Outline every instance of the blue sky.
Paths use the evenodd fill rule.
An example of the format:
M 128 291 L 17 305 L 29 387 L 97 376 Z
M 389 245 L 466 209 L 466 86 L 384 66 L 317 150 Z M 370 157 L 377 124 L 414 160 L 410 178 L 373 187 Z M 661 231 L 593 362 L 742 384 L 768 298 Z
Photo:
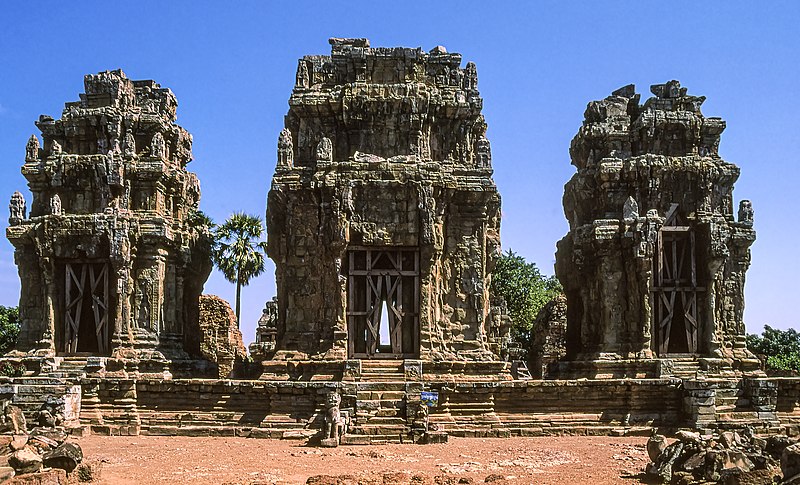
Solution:
M 721 155 L 743 169 L 734 196 L 753 200 L 758 235 L 747 282 L 746 324 L 752 333 L 767 323 L 782 328 L 797 325 L 795 283 L 800 273 L 798 209 L 800 135 L 797 124 L 797 84 L 800 72 L 800 2 L 268 2 L 118 2 L 8 1 L 0 13 L 0 196 L 7 198 L 26 184 L 20 173 L 26 139 L 37 130 L 32 123 L 43 113 L 58 117 L 65 102 L 78 99 L 84 74 L 120 67 L 133 79 L 153 79 L 174 91 L 179 101 L 178 122 L 194 135 L 194 160 L 188 167 L 199 175 L 203 188 L 202 209 L 219 222 L 238 209 L 263 216 L 267 191 L 275 163 L 277 135 L 281 129 L 299 56 L 329 53 L 328 37 L 369 37 L 373 46 L 444 47 L 477 64 L 497 182 L 503 198 L 502 242 L 552 274 L 555 244 L 568 230 L 561 206 L 562 187 L 575 170 L 569 163 L 568 144 L 580 126 L 586 104 L 630 82 L 646 97 L 650 85 L 678 78 L 691 94 L 707 96 L 703 114 L 723 117 L 729 125 L 722 137 Z M 242 329 L 248 343 L 264 303 L 274 294 L 273 267 L 243 290 Z M 0 305 L 15 305 L 20 295 L 12 247 L 4 238 L 0 243 Z M 215 272 L 205 290 L 233 301 L 235 288 Z

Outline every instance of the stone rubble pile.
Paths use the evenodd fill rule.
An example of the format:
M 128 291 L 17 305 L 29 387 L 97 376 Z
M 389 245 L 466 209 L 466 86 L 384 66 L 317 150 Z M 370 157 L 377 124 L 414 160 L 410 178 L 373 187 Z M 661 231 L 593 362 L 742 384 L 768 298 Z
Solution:
M 774 435 L 767 437 L 757 437 L 751 427 L 740 431 L 727 431 L 709 434 L 686 431 L 678 431 L 675 442 L 669 443 L 664 435 L 655 434 L 648 440 L 647 451 L 651 461 L 646 468 L 647 477 L 663 482 L 682 485 L 714 483 L 728 485 L 754 485 L 778 483 L 800 484 L 800 437 L 788 437 L 784 435 Z
M 83 463 L 83 453 L 79 445 L 68 440 L 69 436 L 63 424 L 63 415 L 59 412 L 56 400 L 47 400 L 36 414 L 31 431 L 28 431 L 26 419 L 20 408 L 5 401 L 2 405 L 4 409 L 0 422 L 0 483 L 33 483 L 64 484 L 75 481 L 91 481 L 99 477 L 99 470 L 96 466 Z

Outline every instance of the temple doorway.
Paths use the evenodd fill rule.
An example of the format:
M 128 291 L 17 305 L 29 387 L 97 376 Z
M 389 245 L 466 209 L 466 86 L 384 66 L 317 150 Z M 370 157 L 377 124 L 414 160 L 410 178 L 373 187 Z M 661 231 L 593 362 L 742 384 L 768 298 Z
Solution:
M 698 285 L 698 268 L 696 254 L 696 234 L 679 213 L 677 204 L 673 204 L 659 233 L 653 271 L 653 323 L 656 337 L 657 353 L 661 356 L 669 354 L 696 354 L 698 350 L 699 329 L 698 302 L 705 289 Z
M 81 354 L 109 355 L 109 317 L 111 313 L 110 276 L 110 268 L 108 262 L 67 262 L 63 264 L 64 272 L 63 322 L 59 325 L 60 333 L 57 339 L 61 353 L 68 355 Z
M 359 248 L 348 251 L 346 270 L 348 280 L 347 293 L 348 347 L 350 358 L 415 358 L 419 352 L 419 252 L 415 249 L 396 249 Z

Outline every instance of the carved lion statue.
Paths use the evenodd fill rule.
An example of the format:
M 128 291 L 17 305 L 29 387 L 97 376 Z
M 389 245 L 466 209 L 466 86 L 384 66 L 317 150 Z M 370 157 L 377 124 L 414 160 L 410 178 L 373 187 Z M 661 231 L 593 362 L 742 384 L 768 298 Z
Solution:
M 341 397 L 338 392 L 332 392 L 326 395 L 325 423 L 324 434 L 324 438 L 338 440 L 344 431 L 344 420 L 341 415 L 340 409 Z

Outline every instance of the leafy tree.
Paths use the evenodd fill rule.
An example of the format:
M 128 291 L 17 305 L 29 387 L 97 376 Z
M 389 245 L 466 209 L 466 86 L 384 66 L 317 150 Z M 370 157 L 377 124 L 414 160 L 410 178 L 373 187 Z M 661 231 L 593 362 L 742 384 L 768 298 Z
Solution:
M 262 221 L 259 217 L 241 213 L 234 213 L 220 226 L 214 230 L 215 242 L 212 257 L 216 265 L 228 281 L 236 284 L 236 293 L 235 312 L 238 326 L 240 322 L 240 306 L 241 287 L 250 283 L 251 279 L 260 275 L 265 269 L 266 242 L 259 242 L 264 233 Z
M 17 307 L 7 307 L 0 305 L 0 354 L 5 354 L 15 347 L 20 329 L 19 313 Z
M 538 313 L 545 304 L 563 291 L 556 277 L 543 275 L 534 263 L 526 261 L 523 257 L 509 249 L 506 253 L 502 254 L 498 260 L 492 278 L 491 291 L 493 295 L 499 296 L 505 299 L 509 313 L 513 320 L 512 337 L 525 348 L 529 348 L 532 341 L 532 325 Z
M 781 330 L 765 325 L 764 330 L 761 336 L 753 334 L 747 335 L 747 346 L 752 352 L 766 357 L 766 366 L 768 370 L 785 371 L 796 371 L 800 372 L 800 334 L 794 329 Z

